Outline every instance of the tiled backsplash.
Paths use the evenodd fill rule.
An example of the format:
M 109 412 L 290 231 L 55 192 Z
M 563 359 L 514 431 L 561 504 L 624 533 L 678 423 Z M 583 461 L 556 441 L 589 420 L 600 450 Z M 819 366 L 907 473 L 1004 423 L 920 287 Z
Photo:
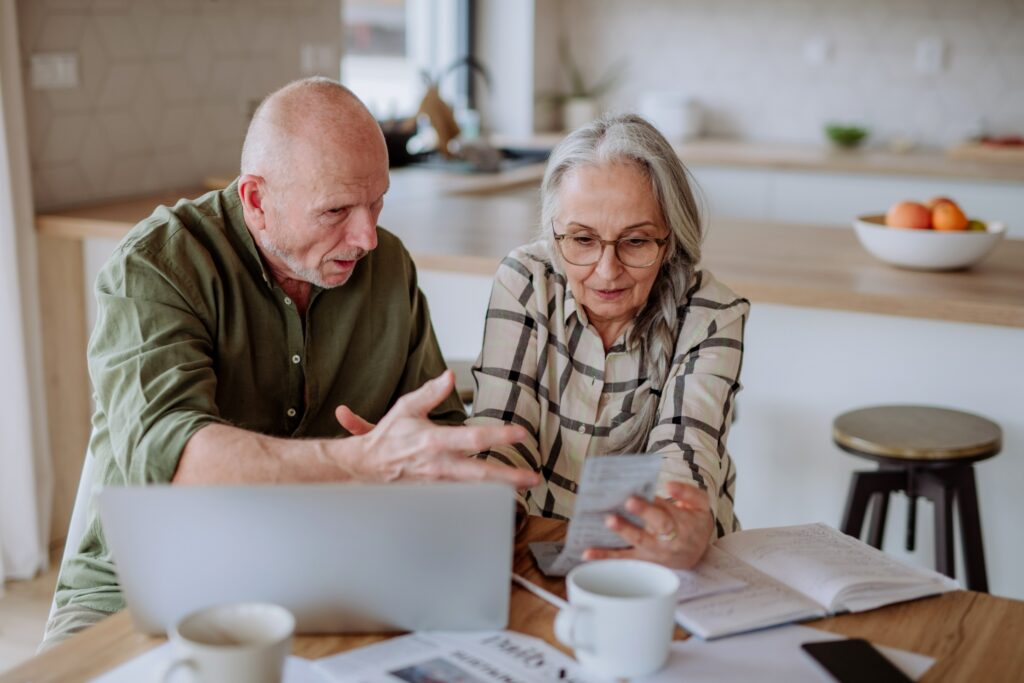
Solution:
M 796 142 L 819 142 L 825 120 L 865 122 L 872 129 L 871 143 L 880 144 L 894 136 L 907 136 L 927 146 L 945 146 L 963 139 L 982 119 L 993 132 L 1024 134 L 1024 0 L 633 0 L 564 0 L 559 3 L 560 24 L 586 74 L 595 79 L 621 58 L 628 61 L 628 75 L 602 103 L 609 109 L 633 109 L 647 90 L 678 90 L 698 100 L 704 110 L 707 134 Z M 946 47 L 944 70 L 930 75 L 917 70 L 915 63 L 919 40 L 938 37 Z M 814 64 L 814 50 L 825 53 L 826 63 Z
M 339 0 L 17 0 L 36 208 L 49 208 L 90 200 L 132 195 L 156 189 L 196 184 L 206 175 L 236 172 L 242 139 L 253 104 L 280 85 L 304 75 L 300 58 L 303 44 L 338 46 L 342 37 Z M 29 80 L 29 64 L 32 53 L 75 52 L 79 61 L 79 88 L 35 91 Z M 333 72 L 320 72 L 338 78 L 338 65 Z

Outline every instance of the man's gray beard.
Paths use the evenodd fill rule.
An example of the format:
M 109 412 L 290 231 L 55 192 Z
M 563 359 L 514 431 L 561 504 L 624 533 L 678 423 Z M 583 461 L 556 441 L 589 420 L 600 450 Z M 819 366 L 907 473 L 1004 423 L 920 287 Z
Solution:
M 337 287 L 345 283 L 331 284 L 326 283 L 318 270 L 305 267 L 300 263 L 288 252 L 272 241 L 265 231 L 259 234 L 259 241 L 264 250 L 273 256 L 283 261 L 289 269 L 300 279 L 322 289 L 329 289 Z

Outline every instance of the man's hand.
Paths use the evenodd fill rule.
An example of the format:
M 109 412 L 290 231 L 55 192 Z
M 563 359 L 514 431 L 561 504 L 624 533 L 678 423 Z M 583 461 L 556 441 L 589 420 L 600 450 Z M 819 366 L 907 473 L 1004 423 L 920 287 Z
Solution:
M 622 549 L 590 548 L 583 554 L 584 559 L 630 558 L 653 561 L 675 569 L 689 569 L 699 562 L 711 539 L 714 526 L 707 493 L 691 485 L 673 481 L 666 484 L 670 498 L 657 498 L 652 502 L 632 496 L 626 503 L 626 510 L 644 520 L 643 528 L 637 527 L 619 515 L 609 515 L 605 524 L 633 547 Z
M 376 425 L 364 419 L 345 405 L 341 405 L 336 408 L 335 415 L 340 425 L 354 436 L 360 436 L 369 433 Z
M 340 465 L 347 470 L 353 479 L 364 481 L 429 480 L 496 481 L 508 483 L 520 489 L 533 487 L 539 483 L 539 474 L 491 461 L 472 459 L 467 456 L 496 446 L 518 443 L 529 436 L 521 426 L 438 426 L 428 419 L 429 412 L 443 401 L 454 389 L 454 373 L 447 371 L 416 390 L 401 397 L 376 426 L 363 419 L 342 405 L 335 412 L 340 424 L 353 435 L 347 442 L 357 440 L 359 445 L 354 456 L 346 455 Z

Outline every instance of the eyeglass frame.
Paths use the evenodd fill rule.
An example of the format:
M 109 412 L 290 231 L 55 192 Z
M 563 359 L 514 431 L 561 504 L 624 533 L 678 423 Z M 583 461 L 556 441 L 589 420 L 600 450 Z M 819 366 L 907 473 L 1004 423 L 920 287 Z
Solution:
M 620 264 L 627 268 L 648 268 L 656 263 L 665 245 L 670 241 L 670 237 L 659 238 L 655 237 L 621 237 L 615 240 L 604 240 L 594 236 L 589 237 L 600 244 L 600 253 L 594 262 L 585 264 L 575 263 L 569 260 L 565 255 L 562 249 L 562 240 L 574 236 L 567 233 L 557 234 L 554 225 L 554 218 L 551 222 L 552 234 L 559 253 L 566 262 L 572 265 L 584 267 L 598 264 L 603 257 L 605 248 L 609 245 L 613 246 L 613 253 Z M 618 242 L 630 239 L 642 239 L 654 242 L 658 247 L 658 253 L 650 263 L 638 266 L 626 264 L 618 253 Z

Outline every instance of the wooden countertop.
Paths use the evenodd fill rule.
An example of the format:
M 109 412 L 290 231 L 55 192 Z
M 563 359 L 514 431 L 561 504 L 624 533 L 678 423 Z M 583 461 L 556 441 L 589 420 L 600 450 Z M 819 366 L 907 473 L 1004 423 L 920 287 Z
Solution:
M 794 170 L 891 176 L 919 176 L 981 181 L 1024 182 L 1024 164 L 954 158 L 939 150 L 916 150 L 901 154 L 869 147 L 851 150 L 840 150 L 827 144 L 811 145 L 708 139 L 699 139 L 676 146 L 676 151 L 687 165 L 697 166 L 705 165 L 785 170 Z
M 896 269 L 874 259 L 860 247 L 851 228 L 731 221 L 719 221 L 711 228 L 706 239 L 704 265 L 729 286 L 752 301 L 1024 328 L 1024 240 L 1004 240 L 986 260 L 970 270 L 950 273 L 926 273 Z M 491 276 L 501 258 L 513 248 L 534 239 L 538 212 L 536 190 L 531 186 L 484 195 L 479 183 L 467 194 L 458 183 L 435 179 L 433 189 L 414 182 L 418 176 L 404 170 L 393 173 L 393 184 L 380 223 L 403 239 L 420 268 Z M 36 225 L 40 234 L 80 240 L 95 238 L 119 239 L 138 221 L 150 214 L 155 206 L 202 193 L 194 188 L 38 215 Z
M 942 150 L 920 149 L 899 153 L 869 146 L 852 150 L 841 150 L 823 140 L 821 144 L 762 142 L 745 140 L 710 138 L 700 138 L 675 145 L 676 151 L 688 166 L 720 166 L 740 168 L 862 174 L 866 175 L 936 177 L 954 180 L 1024 183 L 1024 164 L 1003 159 L 963 158 Z M 552 147 L 560 141 L 562 134 L 540 134 L 528 139 L 500 139 L 499 144 L 514 147 L 537 148 Z M 538 182 L 543 177 L 543 166 L 538 166 L 535 174 Z

